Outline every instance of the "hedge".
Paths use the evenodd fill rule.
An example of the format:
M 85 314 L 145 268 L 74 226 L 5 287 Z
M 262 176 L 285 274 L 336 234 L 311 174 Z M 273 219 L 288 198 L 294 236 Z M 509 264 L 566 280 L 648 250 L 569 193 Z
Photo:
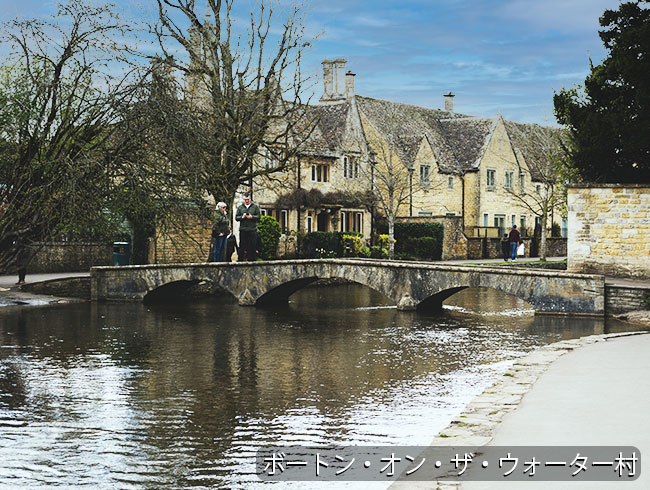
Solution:
M 262 250 L 260 250 L 260 255 L 262 259 L 267 260 L 275 259 L 277 255 L 277 251 L 279 246 L 279 241 L 281 234 L 281 227 L 278 221 L 274 218 L 270 216 L 261 216 L 258 225 L 258 232 L 260 233 L 262 245 Z
M 305 234 L 302 240 L 302 255 L 307 258 L 337 257 L 350 256 L 360 256 L 363 245 L 363 239 L 361 235 L 357 233 L 347 232 L 313 232 Z
M 439 223 L 395 223 L 394 231 L 395 245 L 395 252 L 401 256 L 411 256 L 424 259 L 440 260 L 442 252 L 442 246 L 444 231 L 443 225 Z M 379 231 L 387 231 L 383 225 Z M 421 239 L 428 239 L 423 241 Z

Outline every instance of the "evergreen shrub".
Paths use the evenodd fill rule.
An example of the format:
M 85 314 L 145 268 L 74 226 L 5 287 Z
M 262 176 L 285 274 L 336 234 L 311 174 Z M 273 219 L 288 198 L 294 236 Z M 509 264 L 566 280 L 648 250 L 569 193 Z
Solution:
M 260 255 L 263 260 L 271 260 L 276 258 L 279 245 L 279 241 L 281 234 L 281 227 L 278 221 L 274 218 L 270 216 L 261 216 L 258 225 L 258 232 L 260 233 L 262 245 L 262 250 L 260 250 Z

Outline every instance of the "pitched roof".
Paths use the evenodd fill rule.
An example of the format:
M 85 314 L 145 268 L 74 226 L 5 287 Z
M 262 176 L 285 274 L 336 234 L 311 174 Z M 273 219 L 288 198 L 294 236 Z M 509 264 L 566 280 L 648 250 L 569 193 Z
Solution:
M 550 154 L 553 150 L 559 147 L 559 143 L 564 134 L 561 129 L 537 125 L 538 124 L 526 124 L 507 121 L 503 121 L 509 138 L 515 151 L 515 155 L 520 165 L 524 164 L 520 161 L 520 155 L 522 155 L 531 174 L 532 179 L 538 181 L 543 179 L 543 171 L 548 163 Z
M 303 146 L 303 153 L 312 155 L 325 156 L 336 156 L 343 151 L 343 145 L 347 127 L 347 120 L 350 109 L 350 102 L 344 102 L 337 104 L 329 105 L 307 106 L 306 109 L 308 118 L 312 119 L 315 123 L 315 128 Z
M 484 152 L 490 136 L 496 123 L 496 119 L 492 118 L 459 118 L 442 120 L 441 124 L 447 143 L 451 148 L 458 161 L 463 171 L 476 171 L 479 167 L 480 159 Z
M 425 108 L 412 105 L 356 96 L 356 101 L 360 111 L 383 136 L 391 140 L 400 159 L 405 165 L 412 166 L 414 162 L 421 144 L 425 137 L 429 142 L 441 172 L 448 173 L 458 173 L 460 169 L 455 157 L 444 136 L 440 121 L 444 119 L 467 117 L 462 115 L 447 112 L 436 109 Z

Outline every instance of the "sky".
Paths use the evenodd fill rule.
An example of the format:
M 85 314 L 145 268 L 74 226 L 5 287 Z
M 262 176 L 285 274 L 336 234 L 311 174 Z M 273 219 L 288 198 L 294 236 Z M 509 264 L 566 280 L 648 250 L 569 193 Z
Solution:
M 356 94 L 439 109 L 444 108 L 443 95 L 453 91 L 455 112 L 482 117 L 493 117 L 500 112 L 508 120 L 556 126 L 552 101 L 554 91 L 582 84 L 589 71 L 589 58 L 596 64 L 606 55 L 598 35 L 598 20 L 605 9 L 618 9 L 618 0 L 306 0 L 305 26 L 308 37 L 318 36 L 304 59 L 303 68 L 316 80 L 314 101 L 322 94 L 322 59 L 347 59 L 347 68 L 356 74 Z M 0 0 L 0 22 L 17 16 L 36 17 L 53 13 L 55 2 L 49 0 Z M 141 15 L 154 14 L 155 0 L 112 0 L 116 5 Z M 252 0 L 237 0 L 239 9 L 245 12 L 257 4 Z

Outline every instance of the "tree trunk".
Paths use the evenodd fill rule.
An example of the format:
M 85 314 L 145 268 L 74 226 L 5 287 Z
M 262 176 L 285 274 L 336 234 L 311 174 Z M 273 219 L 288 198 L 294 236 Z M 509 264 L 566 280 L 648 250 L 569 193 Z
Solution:
M 546 249 L 547 221 L 547 215 L 545 212 L 541 220 L 540 250 L 539 253 L 540 257 L 540 261 L 546 261 L 547 257 L 546 256 L 547 251 Z
M 394 232 L 394 226 L 395 220 L 393 215 L 389 213 L 388 220 L 389 243 L 389 259 L 393 261 L 395 253 L 394 249 L 395 247 Z

